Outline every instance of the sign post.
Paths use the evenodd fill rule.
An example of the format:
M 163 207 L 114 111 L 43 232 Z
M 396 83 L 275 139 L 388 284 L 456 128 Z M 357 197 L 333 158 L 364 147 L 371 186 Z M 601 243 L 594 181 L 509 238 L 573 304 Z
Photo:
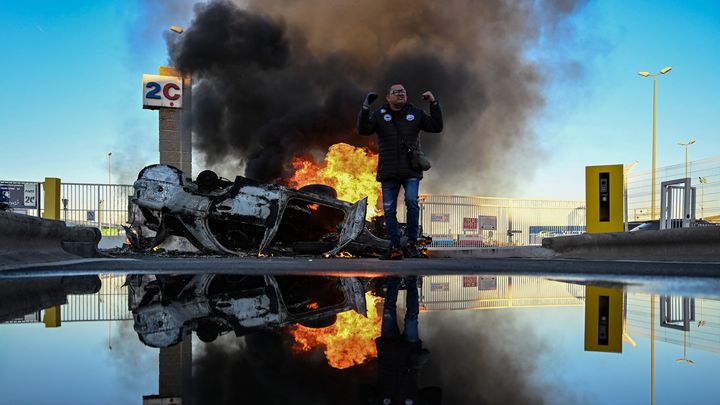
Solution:
M 192 176 L 191 102 L 191 93 L 192 81 L 190 75 L 182 74 L 177 70 L 171 67 L 161 66 L 158 71 L 159 75 L 144 74 L 142 83 L 143 89 L 143 109 L 158 110 L 159 120 L 159 163 L 173 166 L 181 170 L 188 177 Z

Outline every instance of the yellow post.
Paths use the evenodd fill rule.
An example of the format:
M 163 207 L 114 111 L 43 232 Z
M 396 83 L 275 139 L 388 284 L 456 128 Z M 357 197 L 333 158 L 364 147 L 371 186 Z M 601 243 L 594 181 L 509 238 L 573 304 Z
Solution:
M 60 220 L 60 207 L 61 201 L 60 199 L 61 179 L 57 178 L 52 178 L 46 177 L 43 184 L 44 192 L 44 208 L 43 217 L 49 219 Z M 61 310 L 60 306 L 54 306 L 56 307 L 47 308 L 44 313 L 43 322 L 48 328 L 61 326 Z
M 54 306 L 44 310 L 43 322 L 46 328 L 52 328 L 61 326 L 61 306 Z
M 656 206 L 656 77 L 653 77 L 653 117 L 652 140 L 652 157 L 651 180 L 651 220 L 655 220 Z
M 624 186 L 624 176 L 623 165 L 607 165 L 603 166 L 586 166 L 586 215 L 587 233 L 624 232 L 624 198 L 623 194 Z
M 622 316 L 624 295 L 622 288 L 606 288 L 591 286 L 587 286 L 586 291 L 585 314 L 585 330 L 584 347 L 585 351 L 592 351 L 622 353 L 623 323 Z
M 60 199 L 60 189 L 61 179 L 57 178 L 52 178 L 46 177 L 43 184 L 44 192 L 44 210 L 43 217 L 49 219 L 53 219 L 57 220 L 60 219 L 60 208 L 61 204 Z

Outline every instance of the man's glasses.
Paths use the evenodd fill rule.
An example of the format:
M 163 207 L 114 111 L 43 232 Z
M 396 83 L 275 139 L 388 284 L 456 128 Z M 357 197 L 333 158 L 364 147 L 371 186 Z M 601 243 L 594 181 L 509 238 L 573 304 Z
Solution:
M 390 93 L 391 95 L 406 94 L 406 90 L 404 89 L 397 89 L 395 90 L 391 90 Z

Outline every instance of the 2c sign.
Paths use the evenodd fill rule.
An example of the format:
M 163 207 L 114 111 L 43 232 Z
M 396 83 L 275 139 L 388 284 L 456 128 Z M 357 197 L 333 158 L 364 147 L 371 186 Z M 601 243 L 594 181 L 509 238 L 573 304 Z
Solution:
M 182 108 L 182 82 L 181 78 L 173 76 L 164 76 L 143 74 L 143 108 L 148 109 L 173 108 Z

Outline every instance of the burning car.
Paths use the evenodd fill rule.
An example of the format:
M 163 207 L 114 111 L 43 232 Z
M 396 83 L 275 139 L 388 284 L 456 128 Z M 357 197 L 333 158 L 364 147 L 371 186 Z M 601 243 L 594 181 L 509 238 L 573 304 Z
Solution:
M 238 336 L 262 329 L 275 329 L 298 323 L 307 327 L 325 327 L 333 324 L 338 313 L 353 310 L 366 317 L 365 283 L 357 277 L 267 276 L 221 275 L 204 274 L 175 276 L 129 275 L 127 281 L 129 300 L 129 308 L 133 314 L 135 330 L 143 343 L 152 347 L 167 347 L 177 344 L 194 330 L 200 340 L 207 342 L 212 341 L 220 335 L 232 331 Z
M 194 182 L 185 176 L 183 172 L 171 166 L 158 164 L 144 167 L 135 183 L 128 237 L 134 247 L 148 247 L 146 241 L 152 239 L 148 245 L 157 246 L 169 235 L 184 237 L 203 253 L 240 255 L 250 253 L 261 255 L 265 252 L 280 255 L 305 254 L 322 254 L 327 257 L 335 255 L 342 250 L 355 254 L 383 251 L 389 247 L 389 242 L 374 235 L 368 230 L 366 220 L 367 198 L 351 203 L 336 199 L 332 187 L 320 185 L 305 186 L 297 190 L 274 184 L 265 184 L 238 175 L 233 181 L 220 178 L 212 171 L 203 171 Z

